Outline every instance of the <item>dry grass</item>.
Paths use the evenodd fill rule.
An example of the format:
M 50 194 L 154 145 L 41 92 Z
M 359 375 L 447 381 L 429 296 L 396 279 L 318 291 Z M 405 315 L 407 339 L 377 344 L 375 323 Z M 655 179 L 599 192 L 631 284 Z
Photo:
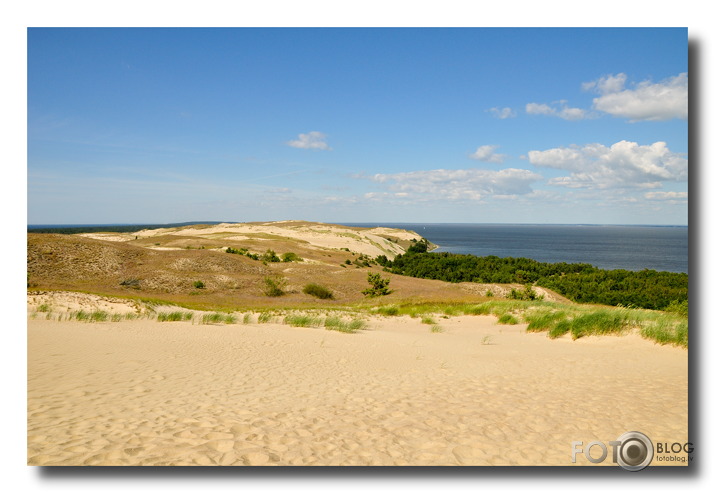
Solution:
M 129 241 L 106 241 L 74 235 L 28 234 L 28 269 L 30 290 L 69 290 L 175 305 L 200 310 L 226 310 L 286 308 L 333 308 L 341 306 L 372 306 L 386 302 L 408 302 L 445 301 L 477 302 L 485 300 L 485 296 L 466 292 L 457 285 L 438 281 L 390 275 L 393 293 L 381 300 L 366 300 L 361 293 L 367 286 L 366 272 L 382 272 L 380 267 L 340 267 L 346 256 L 357 259 L 357 253 L 317 247 L 290 238 L 262 240 L 250 239 L 243 241 L 189 236 L 178 232 L 136 239 L 131 235 Z M 301 262 L 264 263 L 243 256 L 228 254 L 220 248 L 230 247 L 263 254 L 268 248 L 280 255 L 291 251 L 305 260 Z M 264 291 L 266 277 L 286 278 L 285 295 L 278 298 L 266 297 Z M 333 293 L 333 299 L 318 299 L 302 290 L 309 283 L 321 286 Z M 198 290 L 193 284 L 200 279 L 205 285 Z M 175 250 L 155 250 L 156 244 Z

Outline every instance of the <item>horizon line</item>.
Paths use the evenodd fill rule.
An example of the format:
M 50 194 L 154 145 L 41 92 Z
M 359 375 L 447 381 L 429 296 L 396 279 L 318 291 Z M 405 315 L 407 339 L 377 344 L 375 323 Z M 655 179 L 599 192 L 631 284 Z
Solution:
M 82 223 L 26 223 L 27 228 L 52 227 L 91 227 L 114 226 L 149 226 L 182 224 L 186 225 L 217 224 L 236 224 L 269 222 L 308 222 L 343 225 L 367 224 L 407 224 L 430 225 L 519 225 L 564 226 L 629 226 L 652 227 L 688 227 L 688 224 L 660 224 L 638 223 L 542 223 L 508 222 L 436 222 L 428 221 L 424 222 L 404 221 L 347 221 L 343 222 L 335 221 L 319 221 L 296 219 L 278 219 L 265 221 L 256 220 L 252 221 L 217 221 L 213 220 L 201 221 L 150 222 Z

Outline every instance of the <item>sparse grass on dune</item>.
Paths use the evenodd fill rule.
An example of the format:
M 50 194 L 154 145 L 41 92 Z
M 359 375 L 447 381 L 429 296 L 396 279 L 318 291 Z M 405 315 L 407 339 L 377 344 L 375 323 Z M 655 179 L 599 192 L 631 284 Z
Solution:
M 365 322 L 354 317 L 360 313 L 390 317 L 397 316 L 407 316 L 418 318 L 434 332 L 440 332 L 435 316 L 447 317 L 462 315 L 495 315 L 500 324 L 526 324 L 528 332 L 547 332 L 549 337 L 554 338 L 570 334 L 573 339 L 594 335 L 623 334 L 636 330 L 642 336 L 660 344 L 688 347 L 688 320 L 685 314 L 672 311 L 667 312 L 621 307 L 612 307 L 540 301 L 504 300 L 491 300 L 480 303 L 468 303 L 408 302 L 374 306 L 362 304 L 331 307 L 309 308 L 307 313 L 302 309 L 294 307 L 284 307 L 280 309 L 258 309 L 256 323 L 269 323 L 282 316 L 283 323 L 294 326 L 313 327 L 323 326 L 328 330 L 352 332 L 363 329 Z M 38 306 L 29 316 L 34 319 L 39 315 L 48 320 L 74 320 L 86 322 L 115 322 L 145 318 L 167 321 L 192 320 L 192 312 L 179 310 L 159 312 L 154 308 L 171 305 L 165 300 L 148 299 L 137 303 L 144 309 L 136 313 L 117 314 L 100 310 L 56 311 L 46 303 Z M 210 324 L 237 324 L 239 320 L 236 315 L 214 311 L 193 319 L 195 323 Z M 254 323 L 252 312 L 242 314 L 242 324 Z M 346 314 L 356 319 L 349 323 L 337 314 Z M 319 316 L 312 312 L 323 310 L 323 315 Z
M 499 324 L 527 324 L 527 332 L 548 332 L 549 337 L 556 338 L 570 333 L 573 339 L 594 335 L 623 334 L 636 330 L 644 337 L 660 344 L 669 344 L 684 347 L 688 347 L 688 319 L 683 314 L 642 309 L 561 303 L 542 301 L 504 300 L 492 300 L 482 303 L 438 303 L 396 304 L 379 306 L 368 310 L 369 313 L 385 316 L 419 316 L 424 319 L 430 319 L 430 315 L 442 314 L 447 316 L 466 315 L 497 315 Z
M 519 323 L 519 321 L 515 316 L 510 313 L 503 313 L 498 319 L 497 323 L 500 324 L 511 325 L 515 325 Z
M 162 312 L 157 314 L 157 320 L 161 322 L 174 321 L 187 321 L 193 318 L 193 312 L 172 311 L 174 312 Z
M 213 313 L 208 313 L 203 315 L 201 319 L 202 324 L 237 324 L 237 318 L 232 314 L 228 314 L 215 312 Z
M 285 324 L 290 325 L 294 327 L 318 327 L 322 325 L 323 320 L 320 318 L 312 315 L 302 314 L 290 314 L 285 316 L 284 321 Z
M 346 333 L 353 333 L 365 329 L 367 324 L 364 320 L 354 319 L 350 321 L 345 321 L 338 317 L 332 316 L 325 319 L 324 325 L 326 330 L 333 330 Z
M 109 320 L 109 314 L 105 311 L 98 310 L 90 312 L 86 312 L 83 310 L 79 310 L 78 312 L 74 312 L 74 316 L 75 320 L 79 321 L 94 322 L 103 322 Z

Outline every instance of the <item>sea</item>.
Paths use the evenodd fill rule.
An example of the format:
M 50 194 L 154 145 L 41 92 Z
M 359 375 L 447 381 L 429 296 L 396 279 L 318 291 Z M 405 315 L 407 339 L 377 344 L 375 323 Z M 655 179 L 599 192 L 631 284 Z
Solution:
M 351 226 L 373 227 L 380 226 L 411 230 L 440 247 L 436 251 L 482 256 L 493 255 L 499 257 L 523 257 L 542 262 L 587 263 L 603 269 L 623 269 L 633 271 L 647 269 L 663 271 L 688 273 L 688 226 L 554 225 L 522 224 L 429 224 L 407 223 L 350 223 Z

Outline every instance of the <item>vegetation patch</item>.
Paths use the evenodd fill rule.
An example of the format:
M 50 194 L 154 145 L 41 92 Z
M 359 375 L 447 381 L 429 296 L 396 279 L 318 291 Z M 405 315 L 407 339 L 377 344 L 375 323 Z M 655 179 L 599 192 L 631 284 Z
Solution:
M 498 324 L 514 325 L 519 323 L 519 321 L 515 316 L 510 313 L 503 313 L 498 319 Z
M 322 323 L 322 319 L 318 317 L 310 315 L 300 314 L 291 314 L 284 317 L 284 323 L 295 327 L 319 327 Z
M 109 313 L 105 311 L 99 310 L 88 312 L 82 310 L 78 310 L 80 311 L 70 313 L 70 320 L 73 318 L 78 321 L 91 322 L 104 322 L 110 319 Z
M 362 291 L 362 294 L 369 297 L 375 297 L 387 295 L 393 292 L 388 288 L 391 279 L 387 278 L 383 278 L 379 273 L 375 273 L 369 272 L 367 278 L 368 284 L 370 285 L 368 288 Z
M 299 262 L 303 260 L 303 259 L 296 254 L 292 252 L 285 252 L 281 257 L 281 261 L 284 262 Z
M 687 308 L 688 290 L 688 274 L 682 273 L 662 272 L 646 269 L 636 272 L 619 269 L 615 270 L 604 270 L 585 263 L 545 263 L 525 258 L 487 256 L 481 257 L 460 254 L 427 252 L 425 246 L 418 243 L 411 246 L 406 253 L 395 257 L 392 261 L 381 258 L 377 260 L 387 272 L 421 278 L 436 279 L 449 282 L 506 283 L 533 284 L 550 289 L 576 302 L 583 303 L 594 303 L 614 306 L 621 305 L 651 309 L 663 310 L 672 305 L 672 310 Z M 516 299 L 536 300 L 535 293 L 514 289 L 510 296 Z
M 363 330 L 367 325 L 365 321 L 358 319 L 354 319 L 350 321 L 345 321 L 338 317 L 330 316 L 325 319 L 324 325 L 326 330 L 333 330 L 345 333 L 354 333 L 359 330 Z
M 160 322 L 185 321 L 192 320 L 193 316 L 193 312 L 174 311 L 172 312 L 161 312 L 157 314 L 157 320 Z
M 282 296 L 286 294 L 284 290 L 287 282 L 285 278 L 279 277 L 264 277 L 264 286 L 263 291 L 266 296 L 273 297 L 278 297 Z
M 310 295 L 320 299 L 335 299 L 332 291 L 324 286 L 313 283 L 309 283 L 304 287 L 303 292 Z
M 227 314 L 216 312 L 202 315 L 201 324 L 234 324 L 238 322 L 235 316 L 231 314 Z

